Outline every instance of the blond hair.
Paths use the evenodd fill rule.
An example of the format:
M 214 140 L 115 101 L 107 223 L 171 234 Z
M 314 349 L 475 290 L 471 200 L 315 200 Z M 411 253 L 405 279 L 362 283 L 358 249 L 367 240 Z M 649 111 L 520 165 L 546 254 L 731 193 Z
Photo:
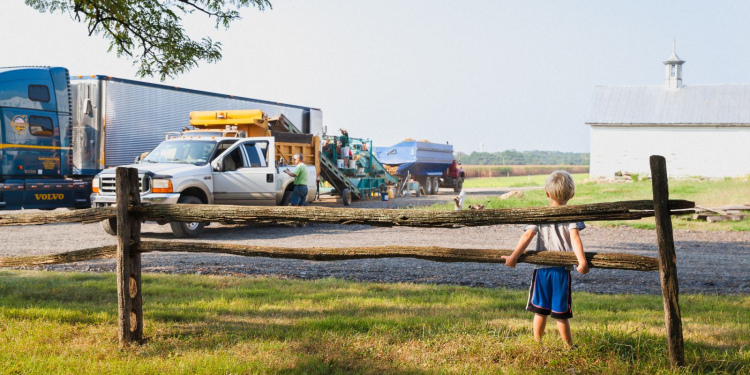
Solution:
M 547 179 L 545 185 L 545 190 L 553 200 L 560 202 L 566 202 L 572 198 L 575 192 L 575 183 L 571 175 L 567 171 L 559 170 L 551 173 Z

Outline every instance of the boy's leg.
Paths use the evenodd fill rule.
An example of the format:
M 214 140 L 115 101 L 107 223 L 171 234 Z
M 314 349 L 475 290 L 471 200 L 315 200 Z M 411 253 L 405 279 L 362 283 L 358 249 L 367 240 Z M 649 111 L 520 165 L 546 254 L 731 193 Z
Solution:
M 572 347 L 572 338 L 569 319 L 557 319 L 557 327 L 563 341 Z
M 534 337 L 536 341 L 541 341 L 545 331 L 546 325 L 547 316 L 540 314 L 534 314 L 533 327 Z
M 569 319 L 573 317 L 572 311 L 571 280 L 570 271 L 561 268 L 557 268 L 550 272 L 553 273 L 553 290 L 551 316 L 557 320 L 557 327 L 560 334 L 561 338 L 568 346 L 572 346 L 572 338 Z
M 547 317 L 550 313 L 552 304 L 550 300 L 551 294 L 551 287 L 549 286 L 548 273 L 548 269 L 535 269 L 533 273 L 529 293 L 526 310 L 536 313 L 533 320 L 533 330 L 535 341 L 541 341 L 545 330 Z

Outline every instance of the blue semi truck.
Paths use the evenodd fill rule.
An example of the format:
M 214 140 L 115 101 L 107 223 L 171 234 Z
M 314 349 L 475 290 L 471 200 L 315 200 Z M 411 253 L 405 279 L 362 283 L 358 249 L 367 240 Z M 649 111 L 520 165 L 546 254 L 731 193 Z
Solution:
M 221 108 L 226 110 L 241 109 L 259 109 L 271 116 L 283 115 L 304 133 L 322 135 L 322 113 L 319 109 L 135 81 L 99 75 L 70 77 L 68 70 L 60 67 L 14 67 L 0 69 L 0 210 L 74 208 L 90 208 L 91 181 L 96 174 L 108 167 L 130 164 L 142 153 L 150 151 L 164 140 L 164 133 L 179 132 L 189 125 L 189 112 Z

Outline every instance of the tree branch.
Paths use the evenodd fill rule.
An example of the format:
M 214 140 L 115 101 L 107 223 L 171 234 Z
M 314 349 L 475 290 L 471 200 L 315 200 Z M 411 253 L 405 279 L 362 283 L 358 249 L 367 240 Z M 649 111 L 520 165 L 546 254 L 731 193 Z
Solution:
M 240 18 L 239 10 L 246 7 L 254 7 L 262 11 L 272 6 L 269 0 L 176 0 L 170 1 L 150 0 L 25 0 L 26 4 L 42 12 L 61 13 L 69 13 L 74 21 L 87 23 L 88 36 L 101 33 L 104 38 L 110 41 L 110 51 L 114 48 L 118 56 L 126 55 L 140 65 L 137 74 L 141 76 L 152 76 L 158 72 L 162 81 L 169 77 L 189 71 L 193 67 L 197 66 L 199 61 L 215 62 L 221 59 L 221 44 L 206 38 L 196 41 L 187 36 L 181 22 L 181 17 L 196 10 L 210 17 L 217 17 L 216 26 L 221 24 L 228 28 L 232 21 Z M 138 50 L 143 52 L 139 55 L 135 55 Z

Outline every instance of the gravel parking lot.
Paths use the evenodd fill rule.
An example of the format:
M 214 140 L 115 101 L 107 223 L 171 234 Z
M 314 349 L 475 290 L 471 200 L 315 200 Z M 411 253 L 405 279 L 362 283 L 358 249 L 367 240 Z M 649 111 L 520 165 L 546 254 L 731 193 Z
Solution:
M 496 264 L 461 263 L 441 263 L 403 258 L 325 262 L 247 257 L 213 254 L 151 253 L 142 255 L 144 272 L 181 274 L 188 273 L 227 275 L 267 276 L 285 278 L 312 279 L 331 277 L 360 281 L 429 283 L 528 289 L 531 265 L 519 264 L 515 270 Z M 198 241 L 267 246 L 309 247 L 320 246 L 339 247 L 395 244 L 402 245 L 437 245 L 446 247 L 512 249 L 522 233 L 522 226 L 512 225 L 450 229 L 382 228 L 354 225 L 310 224 L 304 227 L 276 226 L 233 226 L 211 224 Z M 675 231 L 675 237 L 680 291 L 686 293 L 727 294 L 750 294 L 750 232 Z M 0 256 L 13 256 L 55 253 L 116 243 L 114 237 L 105 234 L 98 224 L 58 224 L 53 226 L 0 227 Z M 654 231 L 626 227 L 600 228 L 590 226 L 581 232 L 585 250 L 592 252 L 613 252 L 656 256 L 656 236 Z M 658 273 L 594 269 L 587 275 L 574 274 L 574 290 L 598 293 L 640 293 L 656 294 L 660 293 Z M 115 272 L 115 260 L 100 260 L 53 266 L 37 267 L 32 269 L 96 272 Z M 169 227 L 146 222 L 141 232 L 144 240 L 174 240 Z M 432 202 L 403 200 L 387 206 L 423 204 Z M 454 194 L 445 193 L 431 199 L 436 201 L 449 200 Z M 383 206 L 378 202 L 362 202 L 361 207 Z M 324 205 L 336 205 L 330 201 Z

